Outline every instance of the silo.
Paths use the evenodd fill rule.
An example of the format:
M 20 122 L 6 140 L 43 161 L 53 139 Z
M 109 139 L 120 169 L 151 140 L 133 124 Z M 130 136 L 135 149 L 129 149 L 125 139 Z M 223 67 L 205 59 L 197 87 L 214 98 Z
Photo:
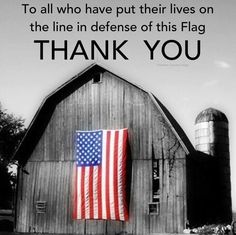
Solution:
M 212 108 L 208 108 L 200 113 L 197 117 L 195 123 L 195 146 L 198 151 L 204 152 L 206 157 L 212 158 L 212 164 L 215 165 L 214 170 L 214 184 L 216 188 L 216 196 L 218 203 L 217 207 L 220 212 L 219 222 L 229 222 L 232 218 L 231 195 L 230 167 L 229 148 L 228 120 L 225 114 L 217 110 Z
M 208 108 L 200 113 L 197 117 L 195 123 L 195 142 L 196 150 L 206 153 L 212 156 L 219 156 L 229 158 L 229 147 L 228 126 L 228 122 L 227 118 L 224 113 L 212 108 Z

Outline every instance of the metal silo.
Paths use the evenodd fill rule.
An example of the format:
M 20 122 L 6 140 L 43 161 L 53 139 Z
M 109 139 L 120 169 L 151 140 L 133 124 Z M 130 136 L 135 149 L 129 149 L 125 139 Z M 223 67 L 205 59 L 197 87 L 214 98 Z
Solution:
M 216 206 L 217 206 L 220 214 L 219 222 L 229 222 L 232 218 L 231 195 L 230 169 L 229 146 L 228 120 L 225 114 L 218 110 L 212 108 L 208 108 L 200 113 L 197 117 L 195 123 L 195 146 L 196 150 L 203 152 L 212 159 L 212 164 L 216 165 L 214 174 L 215 180 L 214 178 L 215 183 L 214 184 L 216 188 L 216 197 L 218 202 Z

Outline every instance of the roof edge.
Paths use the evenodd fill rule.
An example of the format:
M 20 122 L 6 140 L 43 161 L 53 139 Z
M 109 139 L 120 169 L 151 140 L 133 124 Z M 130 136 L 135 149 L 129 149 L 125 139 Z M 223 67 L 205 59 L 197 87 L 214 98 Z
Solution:
M 178 123 L 166 108 L 152 93 L 148 92 L 149 95 L 154 104 L 158 109 L 161 113 L 170 127 L 176 137 L 179 141 L 181 145 L 186 153 L 186 154 L 190 154 L 194 152 L 195 150 L 192 144 L 183 130 Z

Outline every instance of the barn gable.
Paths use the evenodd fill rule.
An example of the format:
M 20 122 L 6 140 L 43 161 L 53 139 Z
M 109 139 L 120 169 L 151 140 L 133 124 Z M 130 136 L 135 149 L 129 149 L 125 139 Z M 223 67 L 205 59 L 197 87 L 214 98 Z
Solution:
M 187 218 L 186 167 L 186 156 L 193 151 L 193 147 L 181 128 L 160 101 L 151 94 L 121 78 L 98 65 L 93 65 L 66 83 L 46 98 L 32 122 L 26 135 L 14 156 L 30 175 L 24 175 L 21 171 L 19 178 L 16 219 L 16 229 L 19 233 L 32 231 L 48 233 L 83 234 L 114 234 L 124 232 L 131 234 L 150 234 L 159 232 L 178 233 L 183 231 Z M 129 189 L 130 199 L 129 211 L 130 217 L 128 222 L 97 220 L 88 220 L 76 221 L 72 220 L 72 180 L 74 160 L 74 135 L 76 130 L 114 129 L 128 127 L 129 133 L 129 138 L 131 165 L 129 170 L 130 178 L 130 185 Z M 45 213 L 37 213 L 37 203 L 45 203 Z M 152 213 L 151 206 L 156 206 L 156 211 Z
M 24 165 L 29 157 L 33 150 L 43 133 L 49 121 L 52 116 L 57 104 L 88 82 L 92 80 L 101 73 L 107 72 L 108 73 L 140 90 L 148 95 L 152 101 L 154 105 L 160 112 L 167 123 L 177 138 L 187 154 L 194 152 L 194 148 L 186 135 L 182 129 L 173 117 L 161 102 L 152 94 L 120 77 L 116 75 L 102 67 L 97 64 L 93 64 L 72 78 L 67 82 L 54 91 L 45 98 L 33 119 L 23 140 L 17 150 L 13 158 L 17 160 Z

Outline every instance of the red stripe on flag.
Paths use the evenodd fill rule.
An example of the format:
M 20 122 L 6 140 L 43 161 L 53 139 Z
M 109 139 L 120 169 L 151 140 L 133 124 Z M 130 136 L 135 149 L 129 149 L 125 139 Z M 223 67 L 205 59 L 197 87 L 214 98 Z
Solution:
M 119 132 L 117 131 L 115 131 L 114 149 L 114 170 L 113 174 L 114 174 L 113 180 L 114 188 L 114 203 L 115 215 L 115 219 L 118 220 L 120 219 L 119 214 L 118 196 L 118 157 L 122 157 L 120 156 L 118 156 L 118 146 L 119 136 Z
M 122 184 L 123 200 L 124 216 L 124 220 L 127 221 L 128 219 L 128 207 L 127 200 L 126 189 L 127 191 L 126 183 L 127 175 L 126 171 L 127 165 L 126 167 L 127 161 L 127 145 L 128 131 L 126 128 L 123 133 L 123 150 L 122 167 Z
M 81 217 L 84 218 L 85 218 L 85 205 L 86 207 L 85 202 L 85 167 L 82 167 L 81 170 L 81 190 L 80 188 L 81 196 Z
M 98 195 L 98 218 L 102 218 L 102 185 L 101 181 L 102 177 L 102 173 L 101 169 L 102 170 L 101 166 L 102 165 L 98 166 L 98 177 L 97 175 L 98 179 L 97 189 Z
M 93 191 L 93 167 L 89 167 L 89 210 L 90 218 L 94 218 L 94 209 L 93 196 L 94 192 Z
M 110 156 L 110 140 L 111 132 L 109 131 L 107 131 L 106 149 L 106 169 L 103 170 L 106 170 L 106 209 L 107 219 L 110 219 L 111 218 L 110 207 L 110 203 L 109 188 L 110 188 L 109 185 L 109 172 Z
M 74 189 L 73 187 L 74 199 L 73 214 L 73 219 L 77 219 L 77 167 L 75 163 L 73 169 L 74 180 L 73 178 L 74 182 Z

